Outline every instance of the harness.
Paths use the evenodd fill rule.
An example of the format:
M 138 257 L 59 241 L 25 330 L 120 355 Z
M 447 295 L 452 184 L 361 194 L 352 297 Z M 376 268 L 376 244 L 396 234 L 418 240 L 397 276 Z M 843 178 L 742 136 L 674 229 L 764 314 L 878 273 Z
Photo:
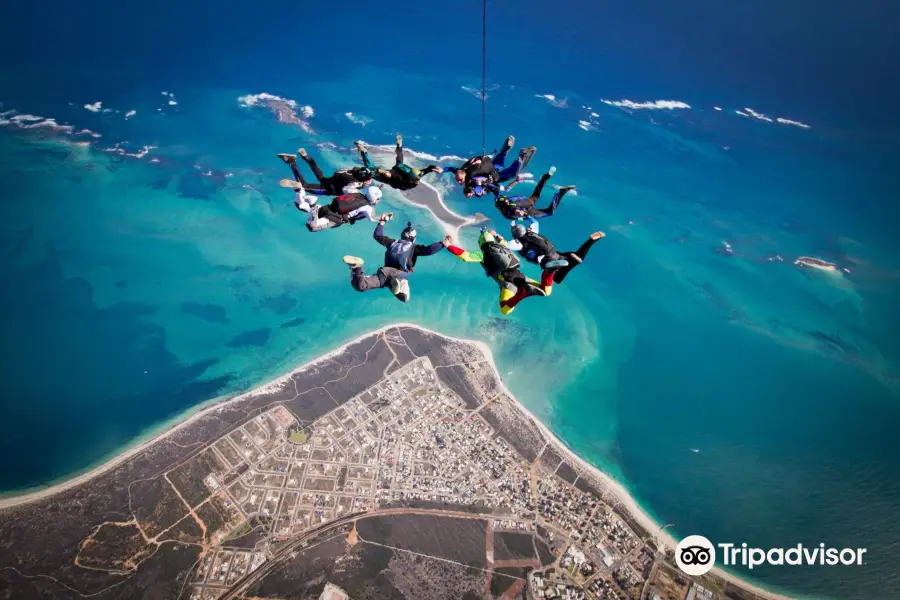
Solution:
M 412 272 L 412 264 L 415 253 L 415 243 L 411 241 L 401 239 L 394 242 L 386 249 L 384 261 L 386 266 L 397 268 L 407 272 Z

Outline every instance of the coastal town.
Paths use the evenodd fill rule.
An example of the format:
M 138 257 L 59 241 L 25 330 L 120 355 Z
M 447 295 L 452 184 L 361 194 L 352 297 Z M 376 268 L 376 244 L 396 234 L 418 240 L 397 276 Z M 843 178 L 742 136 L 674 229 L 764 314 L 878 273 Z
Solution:
M 264 575 L 262 566 L 280 561 L 291 544 L 334 523 L 354 522 L 368 515 L 435 512 L 450 515 L 469 509 L 489 520 L 488 531 L 531 534 L 545 541 L 549 552 L 543 558 L 518 561 L 529 566 L 526 594 L 533 598 L 641 600 L 711 600 L 718 598 L 749 600 L 757 597 L 710 574 L 695 581 L 679 572 L 654 535 L 640 528 L 624 511 L 614 495 L 595 481 L 578 487 L 578 480 L 589 481 L 589 473 L 556 474 L 562 464 L 559 449 L 547 441 L 531 464 L 481 416 L 486 403 L 473 410 L 439 378 L 428 358 L 418 358 L 312 423 L 303 425 L 280 403 L 218 439 L 205 450 L 211 470 L 203 479 L 210 495 L 218 498 L 230 516 L 199 562 L 191 583 L 191 599 L 200 600 L 239 597 Z M 360 541 L 354 525 L 351 543 Z M 328 594 L 337 594 L 335 586 L 329 583 Z M 492 543 L 486 543 L 489 563 Z M 508 566 L 517 561 L 495 561 Z
M 674 540 L 649 518 L 619 484 L 572 453 L 505 389 L 486 345 L 443 336 L 407 323 L 374 331 L 262 387 L 208 407 L 92 473 L 6 503 L 0 511 L 0 587 L 8 590 L 6 597 L 113 600 L 148 597 L 203 600 L 262 599 L 281 600 L 395 598 L 399 600 L 513 599 L 710 600 L 786 600 L 716 569 L 698 578 L 684 575 L 673 563 Z

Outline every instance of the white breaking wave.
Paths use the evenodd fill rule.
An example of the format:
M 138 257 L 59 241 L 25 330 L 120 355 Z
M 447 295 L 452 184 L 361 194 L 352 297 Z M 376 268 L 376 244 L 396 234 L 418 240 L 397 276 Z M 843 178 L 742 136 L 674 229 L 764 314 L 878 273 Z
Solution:
M 173 105 L 177 105 L 177 101 L 173 100 L 169 100 L 168 103 L 168 105 L 175 106 Z
M 806 124 L 801 122 L 783 118 L 778 117 L 776 120 L 778 123 L 790 125 L 798 127 L 805 129 L 810 129 L 811 127 Z
M 761 113 L 759 113 L 750 108 L 745 107 L 744 110 L 748 115 L 759 120 L 767 122 L 773 122 L 773 119 Z
M 713 107 L 715 111 L 722 111 L 722 108 L 717 106 L 715 106 Z
M 479 99 L 487 100 L 487 94 L 482 94 L 482 90 L 463 85 L 460 88 Z
M 27 122 L 40 121 L 44 120 L 44 117 L 28 114 L 14 115 L 10 120 L 13 122 L 18 123 Z
M 557 99 L 556 95 L 550 94 L 536 94 L 535 97 L 543 98 L 547 100 L 552 106 L 559 108 L 568 108 L 568 98 Z
M 131 153 L 127 152 L 122 146 L 122 142 L 115 144 L 113 147 L 100 149 L 104 152 L 112 153 L 116 154 L 140 159 L 147 155 L 152 150 L 156 148 L 155 146 L 146 145 L 141 147 L 137 152 Z
M 126 113 L 124 118 L 127 119 L 128 119 L 136 114 L 136 110 L 131 110 Z
M 305 118 L 310 118 L 314 116 L 314 111 L 313 107 L 307 105 L 301 108 L 301 115 Z
M 750 117 L 750 115 L 746 113 L 739 110 L 736 110 L 735 113 L 742 116 L 746 117 Z
M 87 110 L 93 112 L 100 112 L 102 107 L 102 102 L 98 101 L 92 104 L 85 104 L 84 107 Z
M 579 120 L 578 122 L 578 126 L 582 129 L 586 131 L 591 131 L 596 129 L 596 128 L 591 122 L 583 120 Z
M 599 118 L 600 115 L 599 114 L 595 112 L 591 112 L 590 115 L 593 118 Z
M 638 103 L 627 99 L 619 101 L 612 101 L 602 98 L 602 102 L 608 105 L 629 109 L 645 109 L 658 110 L 663 109 L 667 110 L 676 109 L 690 109 L 691 106 L 681 101 L 667 100 L 659 100 L 651 102 L 642 102 Z
M 76 132 L 75 135 L 89 135 L 95 138 L 99 138 L 102 137 L 101 134 L 92 131 L 88 129 L 83 129 Z
M 370 123 L 374 120 L 369 117 L 362 115 L 357 115 L 351 112 L 347 112 L 345 115 L 352 123 L 358 124 L 364 127 L 369 123 Z
M 257 106 L 262 102 L 273 101 L 282 102 L 292 108 L 297 108 L 297 101 L 270 94 L 264 92 L 264 93 L 242 96 L 237 99 L 242 106 L 247 107 Z

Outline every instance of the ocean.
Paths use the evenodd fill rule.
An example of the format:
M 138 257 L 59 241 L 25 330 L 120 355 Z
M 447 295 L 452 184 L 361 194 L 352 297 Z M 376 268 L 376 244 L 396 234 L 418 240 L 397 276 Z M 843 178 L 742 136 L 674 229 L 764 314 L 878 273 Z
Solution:
M 540 228 L 561 250 L 573 250 L 595 229 L 608 234 L 548 299 L 528 299 L 505 319 L 496 311 L 496 288 L 479 270 L 444 253 L 419 261 L 409 305 L 396 302 L 387 292 L 354 293 L 341 255 L 359 254 L 373 271 L 383 254 L 366 223 L 311 235 L 278 180 L 290 172 L 274 155 L 304 147 L 331 168 L 352 164 L 352 141 L 388 144 L 401 132 L 409 149 L 438 157 L 481 152 L 480 5 L 467 6 L 460 16 L 414 7 L 397 15 L 365 12 L 358 32 L 330 26 L 326 7 L 181 9 L 108 7 L 102 16 L 79 14 L 74 7 L 28 8 L 1 28 L 0 112 L 17 110 L 0 118 L 0 161 L 4 386 L 0 428 L 4 460 L 0 488 L 10 492 L 47 484 L 89 468 L 209 399 L 248 389 L 375 327 L 401 320 L 490 344 L 508 388 L 572 448 L 622 481 L 649 512 L 677 533 L 766 547 L 815 544 L 869 548 L 865 567 L 754 569 L 752 580 L 805 597 L 867 599 L 900 583 L 891 559 L 900 537 L 900 410 L 898 294 L 896 128 L 878 93 L 867 108 L 850 113 L 851 95 L 824 63 L 791 78 L 798 41 L 770 24 L 767 68 L 745 62 L 731 75 L 724 73 L 725 37 L 693 24 L 694 44 L 687 44 L 687 18 L 672 16 L 670 30 L 639 19 L 633 6 L 575 17 L 577 7 L 528 3 L 491 6 L 485 145 L 493 151 L 508 134 L 539 149 L 528 171 L 558 170 L 551 183 L 579 187 Z M 412 220 L 426 243 L 443 235 L 431 216 L 388 193 L 384 202 L 399 215 L 389 234 Z M 279 122 L 258 98 L 264 92 L 313 108 L 308 130 Z M 839 21 L 821 15 L 796 38 L 822 45 L 822 63 L 851 44 L 845 38 L 820 41 Z M 712 11 L 737 39 L 747 43 L 761 20 Z M 862 54 L 843 54 L 847 64 L 895 48 L 874 26 Z M 445 187 L 447 205 L 462 214 L 496 212 Z M 792 264 L 801 255 L 836 262 L 839 273 L 812 272 Z M 438 18 L 460 33 L 448 36 L 420 24 Z M 461 232 L 460 245 L 473 247 L 477 230 Z M 862 84 L 859 68 L 848 68 L 845 83 Z M 832 86 L 828 103 L 811 93 Z

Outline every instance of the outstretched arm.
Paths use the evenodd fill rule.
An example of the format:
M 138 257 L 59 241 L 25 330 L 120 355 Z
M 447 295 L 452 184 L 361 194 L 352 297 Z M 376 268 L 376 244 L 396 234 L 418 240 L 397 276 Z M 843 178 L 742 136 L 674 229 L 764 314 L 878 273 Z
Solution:
M 452 242 L 452 238 L 448 235 L 442 240 L 429 245 L 415 245 L 415 256 L 429 256 L 435 254 L 444 248 L 450 246 Z
M 386 247 L 390 246 L 395 240 L 389 237 L 384 235 L 384 226 L 385 220 L 380 219 L 376 228 L 374 232 L 373 237 L 375 241 L 382 245 Z
M 469 252 L 457 246 L 450 244 L 447 248 L 452 254 L 464 262 L 472 262 L 479 263 L 483 262 L 483 253 L 479 251 L 473 252 Z

